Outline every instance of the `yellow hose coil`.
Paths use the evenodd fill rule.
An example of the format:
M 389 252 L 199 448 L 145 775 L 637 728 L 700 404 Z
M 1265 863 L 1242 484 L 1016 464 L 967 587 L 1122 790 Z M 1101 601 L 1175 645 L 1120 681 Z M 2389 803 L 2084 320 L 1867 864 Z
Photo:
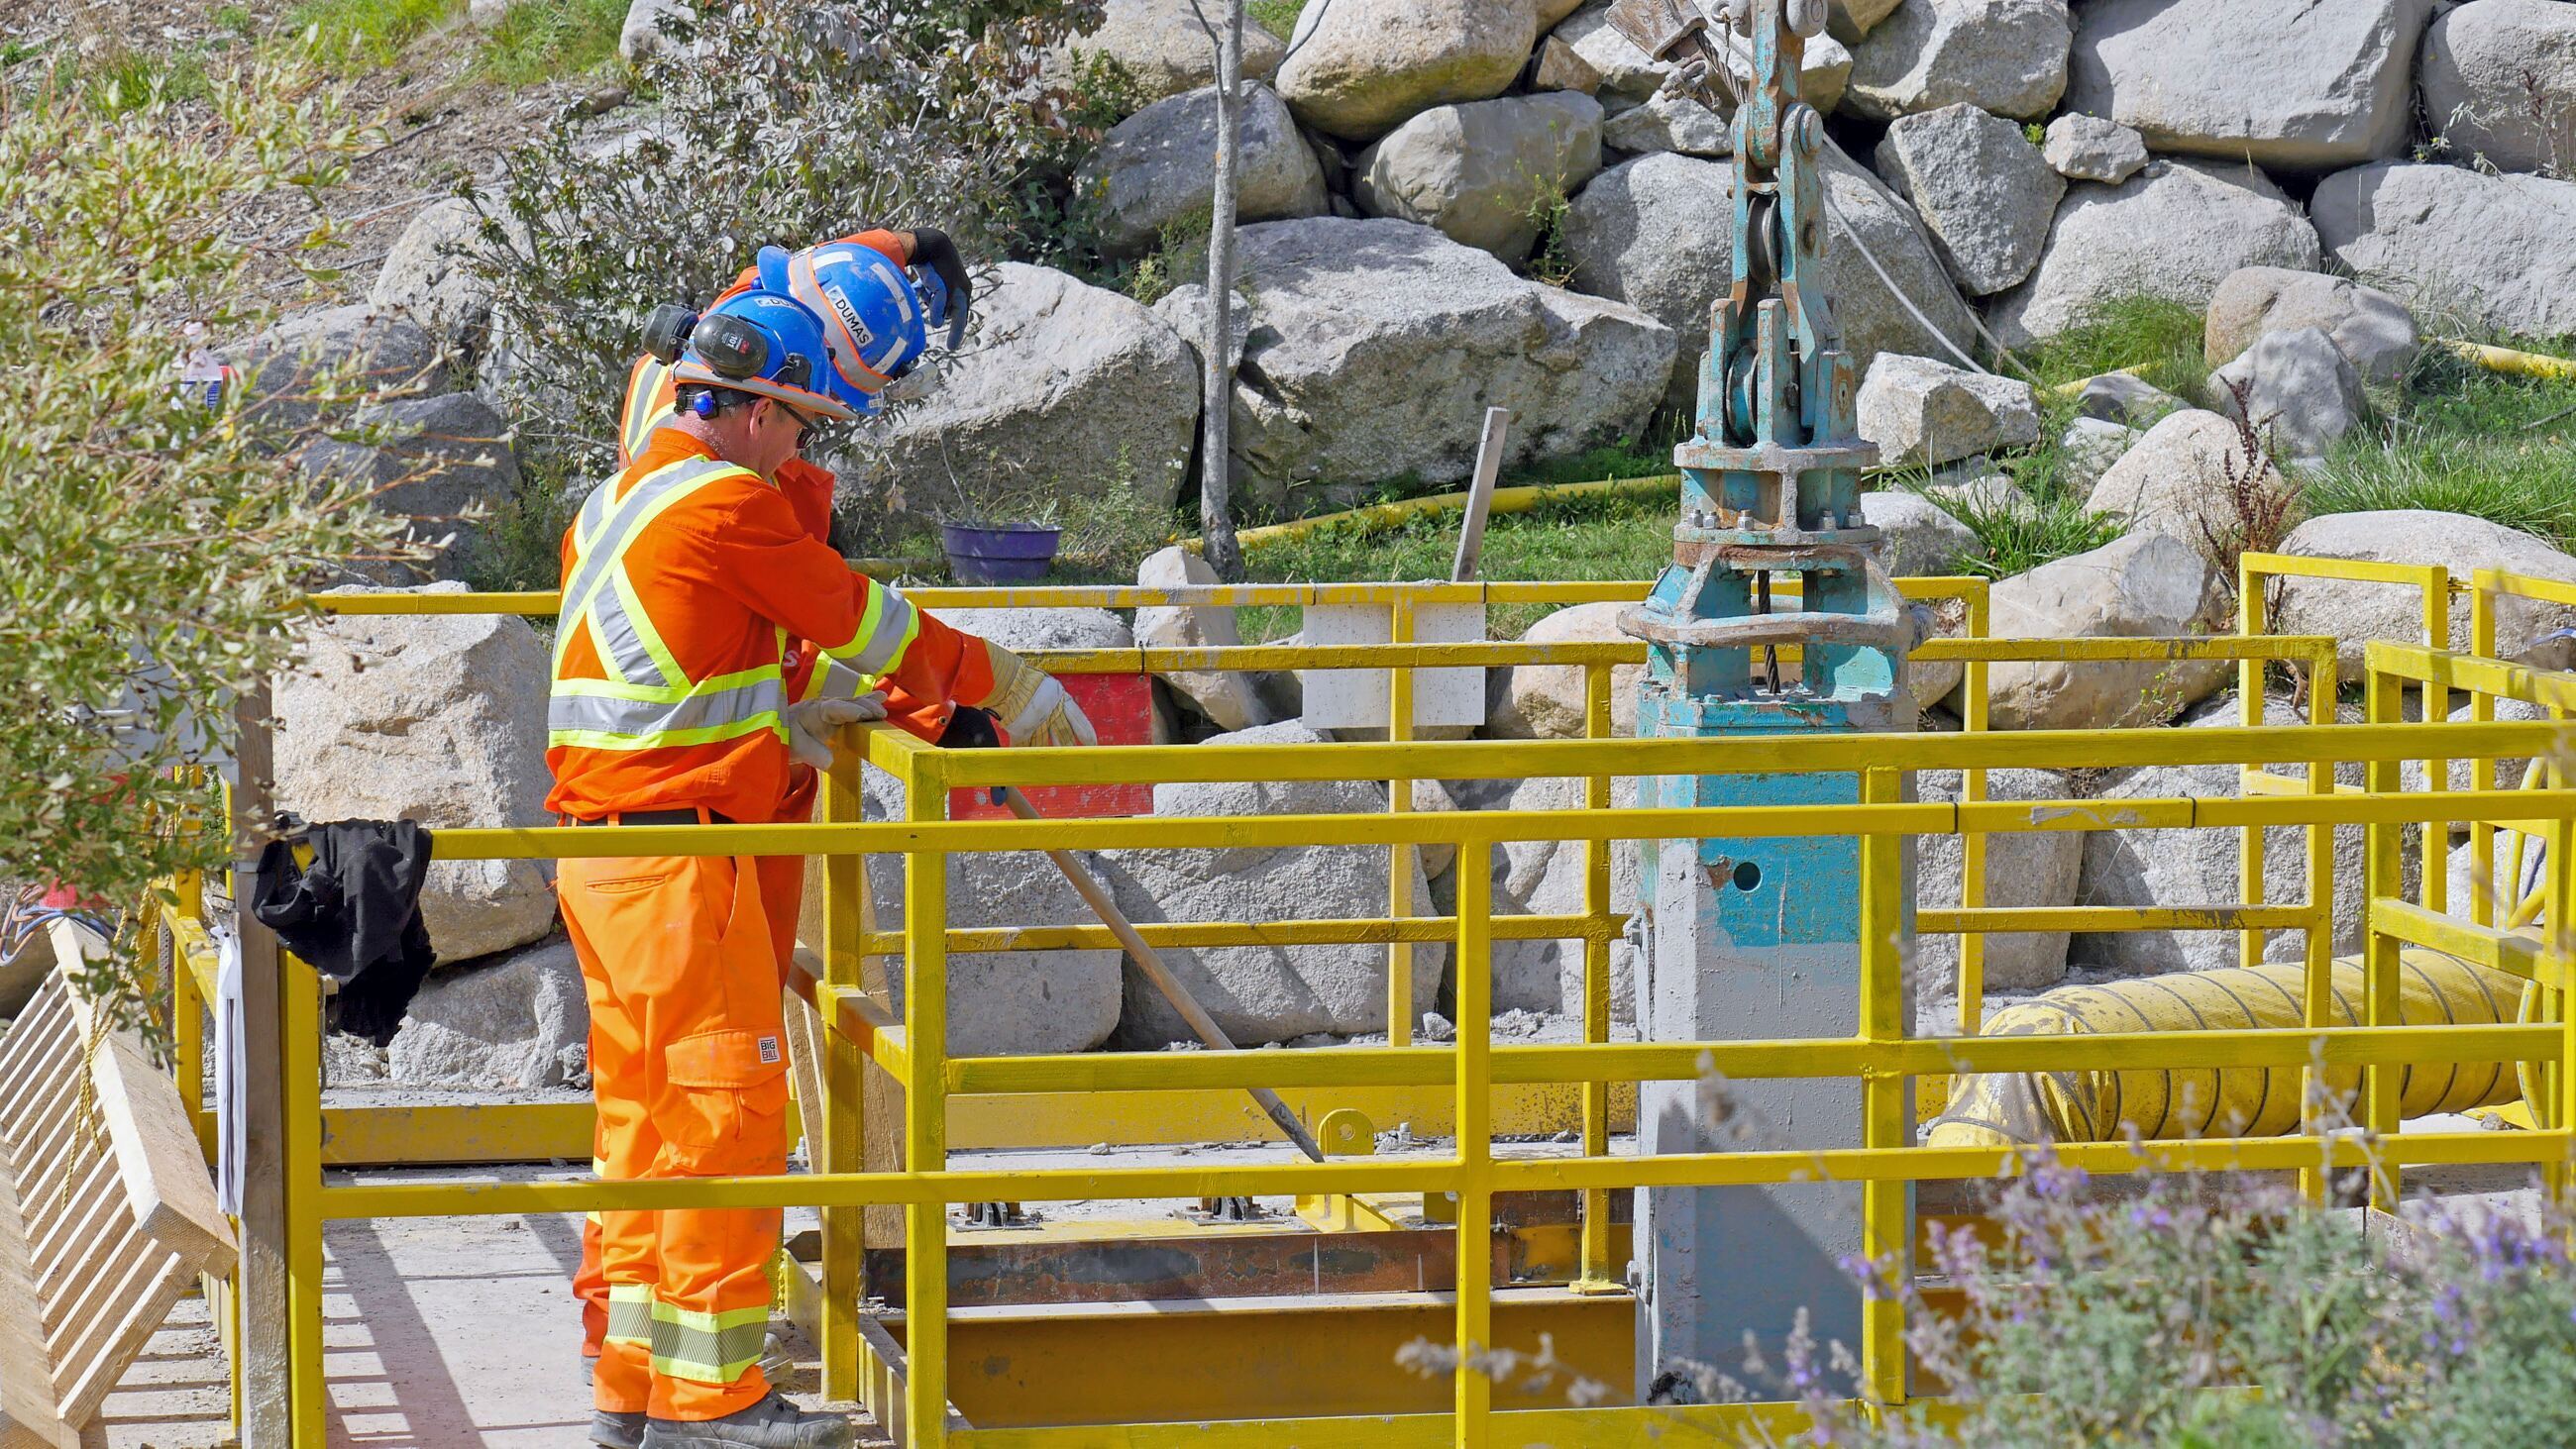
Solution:
M 2233 1067 L 1976 1075 L 1957 1078 L 1948 1108 L 1933 1124 L 1928 1144 L 1935 1147 L 1993 1147 L 2119 1140 L 2131 1124 L 2146 1139 L 2287 1134 L 2300 1126 L 2302 1068 Z M 2302 966 L 2288 964 L 2184 973 L 2057 989 L 2007 1006 L 1987 1018 L 1985 1036 L 2126 1033 L 2296 1027 L 2302 1023 Z M 2514 1020 L 2523 981 L 2429 950 L 2406 950 L 2401 954 L 2400 1019 L 2404 1025 L 2487 1025 Z M 2520 1096 L 2513 1063 L 2408 1064 L 2401 1069 L 2401 1113 L 2408 1117 L 2494 1105 Z M 2353 1026 L 2364 999 L 2363 971 L 2356 957 L 2334 962 L 2331 1026 Z M 2327 1088 L 2348 1114 L 2355 1109 L 2361 1074 L 2359 1067 L 2329 1070 Z

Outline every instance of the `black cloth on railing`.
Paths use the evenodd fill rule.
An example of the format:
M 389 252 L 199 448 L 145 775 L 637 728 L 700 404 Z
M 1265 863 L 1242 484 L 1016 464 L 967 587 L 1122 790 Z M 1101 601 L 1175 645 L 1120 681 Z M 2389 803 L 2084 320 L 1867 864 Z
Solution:
M 260 887 L 252 911 L 296 955 L 340 984 L 330 1006 L 330 1027 L 385 1047 L 394 1038 L 410 1003 L 436 957 L 419 910 L 419 898 L 432 855 L 432 834 L 410 821 L 359 821 L 312 825 L 304 838 L 313 851 L 310 867 L 297 868 L 289 840 L 273 841 L 264 848 L 259 865 Z

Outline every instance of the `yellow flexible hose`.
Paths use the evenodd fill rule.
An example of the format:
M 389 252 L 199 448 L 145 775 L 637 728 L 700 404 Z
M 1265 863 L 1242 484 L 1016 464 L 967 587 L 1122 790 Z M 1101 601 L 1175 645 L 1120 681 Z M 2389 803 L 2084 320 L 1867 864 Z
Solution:
M 1933 1124 L 1928 1143 L 1936 1147 L 1996 1147 L 2117 1140 L 2132 1128 L 2147 1139 L 2278 1135 L 2296 1131 L 2301 1121 L 2301 1068 L 2232 1067 L 1983 1074 L 1958 1078 L 1947 1110 Z M 2302 966 L 2287 964 L 2184 973 L 2056 990 L 2007 1006 L 1989 1016 L 1983 1035 L 2053 1035 L 2295 1027 L 2302 1023 Z M 2400 1020 L 2405 1025 L 2501 1024 L 2513 1013 L 2521 980 L 2426 949 L 2401 953 Z M 2517 1099 L 2518 1082 L 2506 1063 L 2414 1064 L 2401 1068 L 2401 1112 L 2406 1116 L 2462 1111 Z M 2333 966 L 2331 1025 L 2354 1025 L 2365 994 L 2359 959 L 2342 958 Z M 2360 1068 L 2329 1070 L 2329 1097 L 2350 1112 L 2359 1095 Z

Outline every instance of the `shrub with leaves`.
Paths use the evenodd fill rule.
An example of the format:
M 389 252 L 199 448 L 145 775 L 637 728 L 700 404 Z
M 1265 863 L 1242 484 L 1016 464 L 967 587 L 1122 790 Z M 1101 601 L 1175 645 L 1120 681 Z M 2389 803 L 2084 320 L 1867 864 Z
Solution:
M 1914 1291 L 1863 1270 L 1865 1290 L 1908 1297 L 1908 1348 L 1945 1395 L 1871 1423 L 1837 1392 L 1848 1375 L 1818 1371 L 1850 1354 L 1801 1336 L 1778 1369 L 1710 1380 L 1711 1397 L 1748 1397 L 1745 1383 L 1783 1382 L 1816 1422 L 1812 1443 L 2053 1449 L 2106 1445 L 2305 1449 L 2576 1443 L 2576 1272 L 2570 1272 L 2568 1218 L 2531 1190 L 2463 1203 L 2417 1202 L 2403 1224 L 2314 1208 L 2278 1179 L 2159 1178 L 2136 1192 L 2098 1192 L 2080 1170 L 2045 1162 L 1993 1195 L 1987 1236 L 1965 1226 L 1936 1235 L 1928 1270 L 1957 1288 L 1957 1314 L 1945 1318 Z
M 712 6 L 640 67 L 637 87 L 656 101 L 641 129 L 610 144 L 565 123 L 507 154 L 496 190 L 466 193 L 486 217 L 472 267 L 493 287 L 493 359 L 485 369 L 520 429 L 523 465 L 539 491 L 577 499 L 575 480 L 602 475 L 613 463 L 617 412 L 645 312 L 663 300 L 707 304 L 768 244 L 793 248 L 869 226 L 939 226 L 988 256 L 1013 244 L 1029 179 L 1056 154 L 1066 98 L 1040 71 L 1044 53 L 1073 30 L 1099 24 L 1099 0 L 837 0 L 735 0 Z M 560 529 L 560 518 L 529 521 L 521 531 L 542 540 Z M 531 583 L 552 580 L 551 550 L 530 562 Z
M 175 777 L 225 738 L 231 701 L 249 682 L 285 665 L 308 581 L 353 559 L 389 553 L 400 530 L 348 486 L 308 482 L 294 445 L 238 395 L 213 412 L 178 389 L 183 324 L 194 318 L 218 338 L 247 335 L 264 323 L 254 267 L 307 260 L 333 238 L 326 224 L 271 245 L 246 236 L 282 193 L 328 187 L 364 137 L 302 60 L 281 50 L 215 80 L 201 100 L 180 104 L 156 89 L 102 111 L 72 104 L 44 77 L 0 86 L 0 349 L 11 361 L 0 373 L 0 474 L 9 498 L 0 557 L 0 716 L 6 717 L 7 766 L 0 770 L 0 879 L 69 885 L 115 909 L 136 907 L 160 876 L 221 861 L 227 845 L 211 827 L 204 789 Z M 349 378 L 316 368 L 298 378 L 299 412 L 347 400 Z M 131 942 L 84 983 L 130 1005 L 135 984 Z

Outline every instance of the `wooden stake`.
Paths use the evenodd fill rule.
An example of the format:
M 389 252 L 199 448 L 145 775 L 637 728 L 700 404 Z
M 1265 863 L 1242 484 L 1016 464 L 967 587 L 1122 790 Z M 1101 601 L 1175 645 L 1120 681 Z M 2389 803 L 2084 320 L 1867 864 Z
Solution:
M 1496 407 L 1487 410 L 1480 441 L 1479 453 L 1453 569 L 1452 582 L 1464 583 L 1476 580 L 1480 569 L 1482 544 L 1501 467 L 1507 434 L 1512 415 L 1508 409 Z

